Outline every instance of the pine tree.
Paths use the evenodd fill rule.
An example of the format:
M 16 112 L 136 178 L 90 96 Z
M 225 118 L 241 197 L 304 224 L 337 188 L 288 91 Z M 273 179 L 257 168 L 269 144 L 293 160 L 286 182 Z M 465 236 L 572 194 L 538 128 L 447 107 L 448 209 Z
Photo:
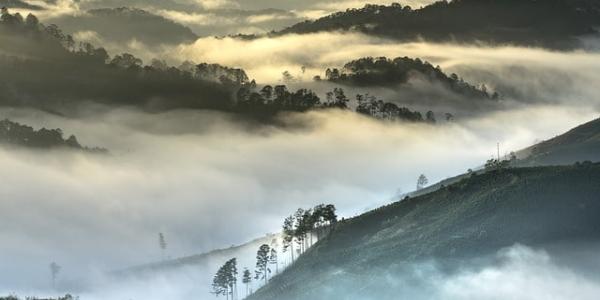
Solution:
M 294 258 L 294 248 L 293 246 L 295 233 L 294 226 L 294 218 L 293 216 L 289 216 L 284 220 L 283 229 L 283 251 L 286 251 L 289 246 L 291 249 L 290 254 L 291 252 L 291 258 L 293 264 Z
M 167 244 L 164 236 L 162 232 L 160 234 L 159 232 L 158 243 L 159 241 L 159 246 L 161 250 L 162 254 L 162 258 L 164 261 L 165 257 L 165 254 L 167 246 Z
M 267 244 L 262 244 L 257 252 L 256 259 L 257 259 L 255 272 L 256 274 L 255 279 L 264 280 L 265 285 L 268 280 L 268 273 L 271 271 L 268 267 L 269 262 L 270 246 Z
M 61 265 L 60 267 L 56 262 L 52 262 L 49 267 L 50 267 L 51 276 L 52 282 L 52 287 L 55 288 L 56 288 L 56 280 L 61 269 Z
M 221 267 L 219 269 L 213 278 L 212 289 L 211 293 L 215 294 L 218 298 L 219 295 L 225 295 L 228 300 L 230 295 L 232 300 L 236 294 L 237 286 L 237 262 L 236 258 L 233 258 L 228 261 Z
M 275 274 L 278 274 L 278 263 L 277 250 L 273 247 L 271 247 L 269 259 L 269 264 L 274 265 L 275 265 Z
M 251 273 L 247 268 L 245 268 L 243 274 L 242 283 L 245 284 L 246 288 L 246 297 L 250 296 L 249 295 L 249 286 L 251 283 L 252 282 Z

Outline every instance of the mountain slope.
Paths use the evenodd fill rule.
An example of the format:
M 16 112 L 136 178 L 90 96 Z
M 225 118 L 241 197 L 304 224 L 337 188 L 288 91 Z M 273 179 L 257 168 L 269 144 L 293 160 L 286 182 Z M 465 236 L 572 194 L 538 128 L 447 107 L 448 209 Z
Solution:
M 85 14 L 74 16 L 66 16 L 51 20 L 52 23 L 56 24 L 65 31 L 70 33 L 85 32 L 96 32 L 101 38 L 114 43 L 126 43 L 135 40 L 151 46 L 166 44 L 177 44 L 196 41 L 197 37 L 190 29 L 182 25 L 162 17 L 140 9 L 124 7 L 116 8 L 94 9 L 89 11 Z
M 303 22 L 278 32 L 277 35 L 294 33 L 299 34 L 324 31 L 349 30 L 387 37 L 405 41 L 413 41 L 421 38 L 429 41 L 442 42 L 483 42 L 497 44 L 510 44 L 556 48 L 570 48 L 579 46 L 577 37 L 597 32 L 594 27 L 600 24 L 600 5 L 597 1 L 581 0 L 548 0 L 544 1 L 526 0 L 456 0 L 448 2 L 440 1 L 415 11 L 409 7 L 396 4 L 390 6 L 368 5 L 361 9 L 351 9 L 344 12 L 340 12 L 312 21 Z
M 141 60 L 129 54 L 117 55 L 111 58 L 104 48 L 96 48 L 84 42 L 77 47 L 71 36 L 65 34 L 55 25 L 46 26 L 38 22 L 36 17 L 30 16 L 24 21 L 8 13 L 0 20 L 0 40 L 8 42 L 0 44 L 0 105 L 31 107 L 65 114 L 69 114 L 77 110 L 79 106 L 91 101 L 108 105 L 135 106 L 154 111 L 179 108 L 230 108 L 233 102 L 233 96 L 239 85 L 248 80 L 243 70 L 214 67 L 218 70 L 226 69 L 225 80 L 229 74 L 239 81 L 210 80 L 198 77 L 190 72 L 167 66 L 164 62 L 150 66 L 144 66 Z
M 561 242 L 600 241 L 600 221 L 597 217 L 600 211 L 600 164 L 595 165 L 509 169 L 474 176 L 429 194 L 403 200 L 352 219 L 341 222 L 329 236 L 315 245 L 292 266 L 248 299 L 395 299 L 402 298 L 402 290 L 398 290 L 388 283 L 387 274 L 402 274 L 408 263 L 434 258 L 441 261 L 453 262 L 492 254 L 499 249 L 519 243 L 531 246 L 542 246 Z
M 596 119 L 573 129 L 564 134 L 558 136 L 530 147 L 522 151 L 527 156 L 520 164 L 529 166 L 538 165 L 557 165 L 570 164 L 577 161 L 591 161 L 596 162 L 600 161 L 600 119 Z
M 173 286 L 182 286 L 189 285 L 194 287 L 194 293 L 200 295 L 200 299 L 204 299 L 213 298 L 210 294 L 210 289 L 213 277 L 217 271 L 224 263 L 232 258 L 237 258 L 238 268 L 240 274 L 244 268 L 252 269 L 257 261 L 255 259 L 258 248 L 264 243 L 276 248 L 278 252 L 282 251 L 281 246 L 282 244 L 280 235 L 274 234 L 268 234 L 264 236 L 243 244 L 222 249 L 215 250 L 205 253 L 172 259 L 168 259 L 163 261 L 136 266 L 112 272 L 112 279 L 125 286 L 141 282 L 147 285 L 152 285 L 158 277 L 163 282 L 167 282 Z M 279 268 L 283 270 L 284 263 L 283 258 L 279 263 Z M 248 288 L 259 287 L 253 283 Z
M 518 159 L 513 165 L 523 167 L 562 165 L 571 165 L 577 162 L 591 161 L 592 162 L 600 162 L 600 119 L 596 119 L 572 129 L 565 133 L 548 140 L 538 143 L 530 147 L 521 150 L 515 153 Z M 407 194 L 412 197 L 423 195 L 435 191 L 441 187 L 453 184 L 469 176 L 468 172 L 452 177 L 448 178 L 417 191 Z M 482 168 L 477 168 L 474 172 L 480 172 Z

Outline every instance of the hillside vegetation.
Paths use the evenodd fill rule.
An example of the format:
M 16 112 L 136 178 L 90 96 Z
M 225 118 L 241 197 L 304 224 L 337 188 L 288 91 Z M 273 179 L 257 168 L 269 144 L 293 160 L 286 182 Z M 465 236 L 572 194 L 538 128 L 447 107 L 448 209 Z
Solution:
M 588 160 L 594 162 L 600 161 L 600 118 L 572 129 L 564 134 L 540 143 L 522 151 L 529 156 L 520 163 L 523 165 L 531 166 L 536 165 L 558 165 L 569 164 L 575 161 L 584 161 Z
M 600 221 L 597 217 L 600 212 L 600 164 L 586 164 L 576 166 L 505 169 L 472 176 L 429 194 L 406 199 L 339 223 L 333 232 L 314 246 L 293 265 L 263 288 L 257 291 L 250 299 L 333 299 L 344 293 L 352 295 L 351 299 L 365 299 L 377 295 L 377 299 L 396 299 L 402 292 L 387 284 L 383 274 L 402 274 L 402 270 L 408 263 L 432 258 L 451 262 L 490 254 L 501 248 L 519 243 L 531 246 L 539 246 L 561 242 L 596 241 L 600 238 Z
M 61 148 L 90 151 L 100 153 L 108 153 L 106 149 L 96 147 L 92 148 L 89 148 L 80 144 L 75 136 L 71 135 L 67 138 L 63 138 L 63 132 L 60 128 L 54 129 L 49 129 L 43 128 L 36 130 L 32 127 L 5 119 L 5 120 L 0 121 L 0 145 L 9 145 L 20 146 L 39 149 Z
M 294 33 L 299 34 L 327 31 L 350 30 L 406 41 L 412 41 L 420 39 L 437 42 L 482 42 L 496 44 L 509 44 L 558 48 L 571 48 L 579 46 L 578 37 L 597 32 L 594 28 L 600 24 L 600 5 L 597 1 L 585 0 L 454 0 L 449 2 L 440 1 L 420 9 L 414 9 L 396 3 L 389 6 L 377 5 L 368 5 L 360 9 L 349 9 L 344 12 L 340 12 L 312 21 L 302 22 L 276 33 L 278 35 Z

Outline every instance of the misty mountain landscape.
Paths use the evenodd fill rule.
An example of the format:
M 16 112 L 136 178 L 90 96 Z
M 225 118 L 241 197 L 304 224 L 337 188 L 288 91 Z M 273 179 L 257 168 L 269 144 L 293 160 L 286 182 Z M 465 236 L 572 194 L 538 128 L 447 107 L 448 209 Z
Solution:
M 591 0 L 408 0 L 404 1 L 306 0 L 0 0 L 0 239 L 0 300 L 213 299 L 367 300 L 374 299 L 517 299 L 596 300 L 600 295 L 600 59 L 600 4 Z

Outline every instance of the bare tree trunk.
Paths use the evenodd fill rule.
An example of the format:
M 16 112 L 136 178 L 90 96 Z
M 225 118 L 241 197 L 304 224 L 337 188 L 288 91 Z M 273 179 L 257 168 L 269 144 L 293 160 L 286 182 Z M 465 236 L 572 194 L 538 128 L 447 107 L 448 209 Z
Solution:
M 294 244 L 293 238 L 290 244 L 291 246 L 291 252 L 292 264 L 294 261 L 294 249 L 293 242 Z

